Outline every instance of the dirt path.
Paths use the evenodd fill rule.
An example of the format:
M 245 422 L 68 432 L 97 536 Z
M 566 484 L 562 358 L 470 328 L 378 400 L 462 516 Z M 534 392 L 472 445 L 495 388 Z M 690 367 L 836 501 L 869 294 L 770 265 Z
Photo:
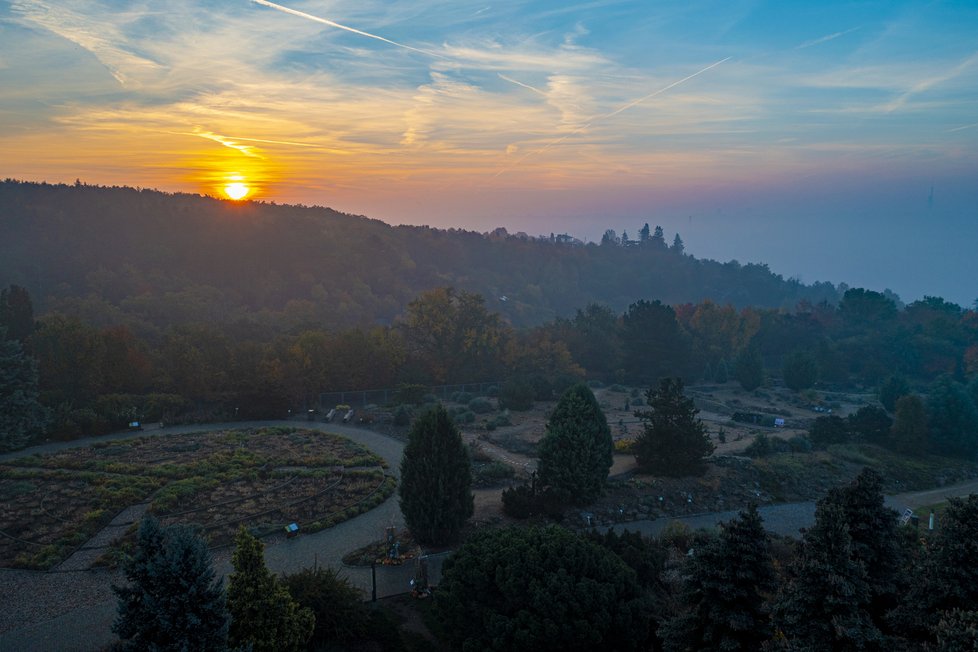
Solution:
M 20 570 L 0 570 L 0 650 L 30 650 L 34 652 L 87 652 L 103 648 L 117 639 L 111 630 L 117 604 L 109 586 L 125 582 L 120 571 L 43 572 Z M 342 555 L 382 538 L 386 525 L 404 526 L 396 493 L 375 509 L 326 530 L 289 540 L 273 537 L 266 543 L 266 563 L 275 573 L 292 572 L 317 564 L 340 568 L 353 584 L 366 591 L 371 587 L 370 569 L 343 567 Z M 366 447 L 387 461 L 390 472 L 397 476 L 404 446 L 402 442 L 378 433 L 348 426 L 306 421 L 262 421 L 173 427 L 115 434 L 66 442 L 49 443 L 12 454 L 0 455 L 0 462 L 25 455 L 47 453 L 88 446 L 96 442 L 155 435 L 171 436 L 228 429 L 283 425 L 326 431 L 346 437 Z M 403 589 L 401 577 L 378 575 L 378 591 L 381 595 Z M 215 552 L 214 563 L 220 576 L 230 572 L 230 549 Z M 111 525 L 98 536 L 111 537 Z M 85 559 L 80 558 L 71 564 L 85 565 Z M 384 581 L 397 583 L 397 587 L 383 586 Z M 126 510 L 114 520 L 125 520 Z

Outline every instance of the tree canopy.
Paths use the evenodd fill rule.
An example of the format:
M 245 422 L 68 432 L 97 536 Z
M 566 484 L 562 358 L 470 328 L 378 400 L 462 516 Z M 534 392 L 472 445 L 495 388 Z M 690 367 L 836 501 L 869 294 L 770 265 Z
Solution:
M 649 635 L 647 603 L 634 571 L 607 549 L 557 526 L 544 527 L 517 527 L 481 530 L 460 547 L 445 563 L 435 606 L 435 612 L 452 644 L 463 651 L 645 649 Z

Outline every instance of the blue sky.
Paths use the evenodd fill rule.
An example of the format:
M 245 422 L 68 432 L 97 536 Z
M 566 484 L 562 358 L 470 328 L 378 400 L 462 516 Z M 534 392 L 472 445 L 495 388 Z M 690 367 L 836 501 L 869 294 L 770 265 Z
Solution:
M 88 0 L 15 0 L 0 4 L 0 175 L 17 178 L 133 185 L 220 195 L 228 182 L 246 183 L 255 199 L 325 205 L 389 221 L 537 233 L 564 232 L 595 240 L 607 228 L 636 230 L 646 221 L 680 233 L 696 256 L 766 262 L 783 275 L 895 290 L 907 300 L 934 293 L 968 305 L 978 297 L 978 266 L 972 253 L 978 234 L 978 2 L 458 2 L 187 0 L 128 2 Z

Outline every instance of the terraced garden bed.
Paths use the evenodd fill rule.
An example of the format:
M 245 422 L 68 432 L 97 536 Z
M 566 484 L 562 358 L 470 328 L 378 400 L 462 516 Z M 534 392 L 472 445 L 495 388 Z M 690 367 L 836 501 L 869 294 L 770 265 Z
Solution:
M 150 502 L 150 511 L 166 523 L 198 524 L 214 547 L 229 543 L 237 527 L 244 526 L 261 535 L 279 531 L 288 523 L 298 522 L 303 532 L 320 530 L 374 507 L 394 492 L 395 480 L 385 474 L 383 460 L 348 439 L 317 431 L 281 427 L 136 438 L 38 456 L 25 456 L 0 467 L 0 567 L 53 568 L 107 525 L 117 513 L 131 505 Z

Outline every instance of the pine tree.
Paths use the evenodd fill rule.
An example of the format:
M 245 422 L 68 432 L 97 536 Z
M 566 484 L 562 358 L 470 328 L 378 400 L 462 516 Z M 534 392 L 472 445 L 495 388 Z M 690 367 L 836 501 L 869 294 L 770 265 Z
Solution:
M 25 354 L 21 345 L 16 339 L 4 340 L 3 327 L 0 327 L 0 452 L 19 449 L 28 445 L 34 437 L 42 433 L 47 422 L 47 413 L 39 401 L 37 364 L 33 358 Z
M 570 388 L 561 396 L 547 424 L 547 433 L 540 444 L 538 469 L 540 481 L 552 491 L 560 500 L 581 505 L 590 503 L 601 494 L 612 463 L 613 445 L 610 429 L 605 416 L 591 390 L 585 384 L 581 383 Z
M 185 526 L 160 527 L 155 519 L 146 516 L 140 526 L 135 554 L 125 565 L 125 572 L 129 585 L 125 587 L 112 587 L 119 599 L 118 614 L 111 629 L 123 639 L 124 649 L 138 651 L 219 651 L 227 649 L 228 619 L 222 582 L 216 579 L 206 544 L 193 529 Z
M 439 404 L 416 419 L 411 429 L 401 464 L 400 506 L 407 525 L 414 537 L 421 542 L 439 545 L 452 541 L 475 509 L 471 490 L 471 464 L 459 431 L 443 407 Z
M 901 579 L 904 567 L 910 562 L 900 544 L 897 529 L 897 512 L 885 506 L 882 488 L 882 477 L 874 470 L 866 467 L 848 487 L 832 489 L 822 502 L 837 506 L 840 510 L 852 541 L 852 556 L 857 562 L 861 562 L 866 570 L 866 579 L 870 596 L 869 612 L 878 628 L 883 626 L 885 614 L 896 606 L 906 587 Z
M 913 581 L 901 607 L 896 610 L 891 618 L 893 624 L 914 640 L 934 642 L 939 622 L 951 610 L 974 610 L 978 604 L 978 495 L 972 494 L 965 499 L 950 498 L 935 535 L 928 542 L 926 553 L 915 570 Z
M 903 376 L 897 375 L 891 375 L 880 386 L 878 392 L 879 399 L 881 403 L 888 412 L 894 413 L 897 400 L 903 396 L 909 395 L 910 391 L 907 380 Z
M 667 246 L 665 242 L 663 230 L 661 226 L 656 226 L 650 241 L 651 246 L 658 250 L 666 250 Z
M 800 554 L 789 570 L 789 578 L 773 607 L 773 617 L 775 628 L 791 650 L 855 651 L 880 649 L 883 637 L 873 623 L 869 613 L 870 595 L 865 566 L 853 558 L 852 542 L 843 512 L 836 504 L 821 503 L 817 508 L 815 525 L 805 534 Z
M 682 599 L 686 610 L 671 620 L 659 631 L 668 650 L 682 651 L 717 650 L 748 652 L 761 649 L 762 644 L 771 638 L 772 631 L 764 597 L 774 586 L 775 575 L 768 548 L 767 537 L 755 505 L 751 505 L 735 519 L 724 525 L 718 537 L 704 547 L 694 551 L 684 574 Z
M 696 416 L 699 412 L 691 398 L 685 397 L 683 381 L 679 378 L 663 378 L 657 390 L 649 389 L 646 393 L 646 401 L 652 410 L 635 412 L 635 416 L 643 420 L 643 432 L 635 442 L 637 465 L 645 471 L 661 475 L 678 476 L 700 472 L 703 468 L 703 459 L 715 450 L 704 425 Z
M 741 386 L 746 391 L 752 391 L 761 386 L 764 382 L 764 375 L 763 360 L 759 350 L 755 347 L 751 346 L 746 348 L 741 351 L 736 360 L 734 368 L 734 376 Z
M 305 649 L 305 645 L 312 635 L 315 623 L 314 615 L 310 609 L 300 607 L 283 584 L 269 571 L 264 560 L 264 544 L 241 527 L 235 538 L 236 547 L 232 555 L 233 572 L 229 576 L 227 596 L 227 605 L 231 618 L 229 641 L 233 646 L 249 647 L 254 652 L 296 651 Z
M 650 239 L 651 235 L 649 224 L 645 223 L 639 233 L 639 241 L 642 245 L 646 245 Z
M 895 406 L 895 417 L 891 432 L 891 437 L 894 448 L 902 453 L 922 453 L 926 451 L 928 443 L 928 432 L 924 404 L 918 396 L 910 394 L 898 399 Z
M 670 249 L 673 253 L 680 254 L 680 255 L 684 253 L 685 249 L 684 243 L 679 234 L 680 233 L 676 233 L 673 243 Z
M 0 330 L 6 328 L 6 337 L 23 343 L 31 334 L 34 330 L 35 326 L 32 303 L 29 294 L 26 289 L 16 285 L 12 285 L 0 291 Z M 0 334 L 0 339 L 4 338 Z

